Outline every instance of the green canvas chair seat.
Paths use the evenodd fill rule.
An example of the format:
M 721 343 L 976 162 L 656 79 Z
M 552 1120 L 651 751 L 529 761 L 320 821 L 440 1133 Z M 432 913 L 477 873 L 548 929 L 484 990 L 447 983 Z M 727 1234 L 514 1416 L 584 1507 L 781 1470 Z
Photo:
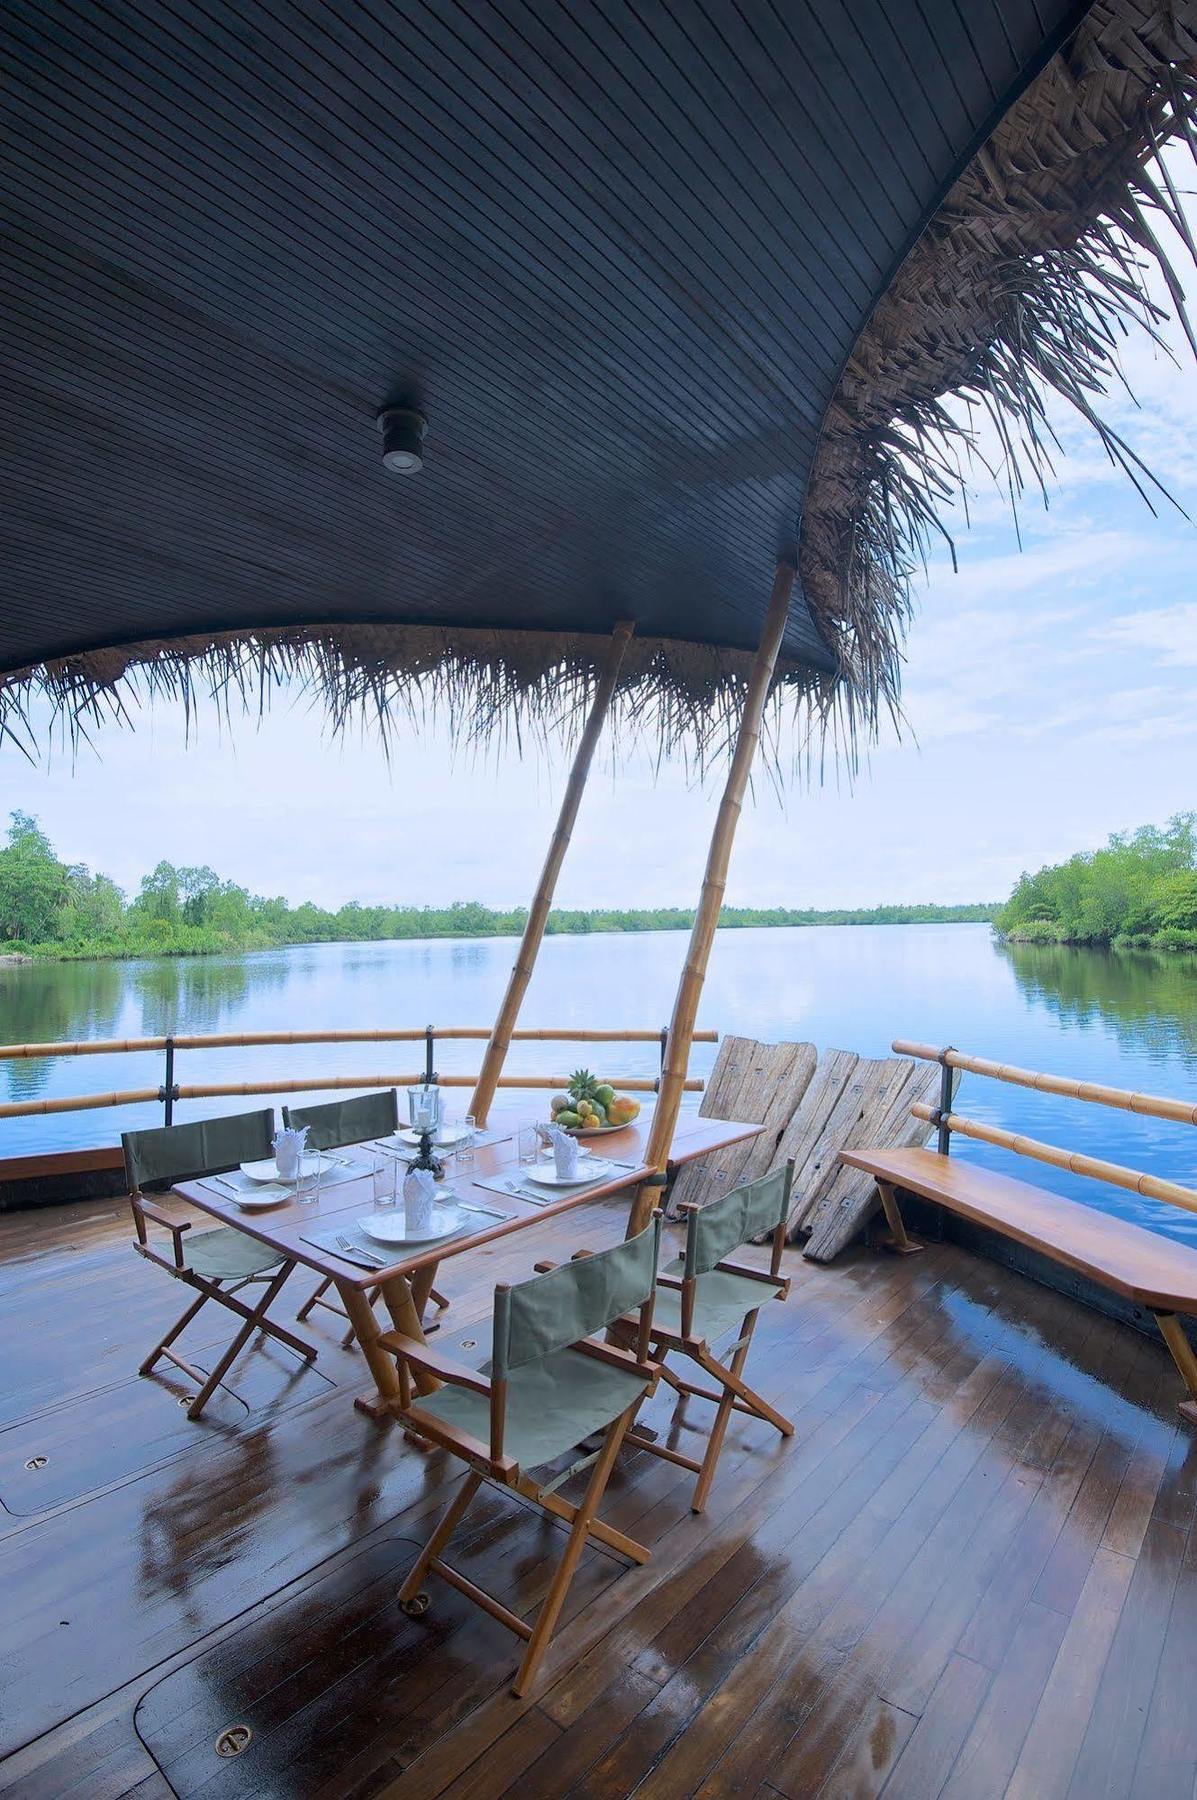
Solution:
M 190 1287 L 199 1295 L 140 1365 L 139 1373 L 149 1375 L 162 1356 L 184 1372 L 199 1390 L 188 1407 L 188 1417 L 198 1420 L 211 1396 L 250 1337 L 257 1331 L 273 1338 L 309 1362 L 317 1357 L 314 1347 L 266 1317 L 268 1309 L 297 1264 L 249 1235 L 230 1226 L 195 1233 L 145 1198 L 145 1191 L 167 1189 L 181 1182 L 233 1169 L 243 1162 L 260 1160 L 270 1155 L 274 1133 L 274 1110 L 270 1109 L 123 1134 L 122 1143 L 138 1253 Z M 236 1314 L 243 1324 L 229 1347 L 208 1374 L 185 1361 L 171 1346 L 209 1300 Z M 171 1234 L 173 1260 L 153 1247 L 148 1231 L 151 1224 Z M 242 1286 L 264 1283 L 264 1293 L 252 1308 L 237 1295 Z
M 470 1469 L 462 1486 L 420 1553 L 399 1592 L 400 1605 L 414 1618 L 426 1613 L 430 1601 L 420 1586 L 430 1571 L 454 1586 L 528 1643 L 513 1686 L 517 1696 L 527 1692 L 551 1637 L 588 1538 L 642 1564 L 649 1550 L 599 1519 L 597 1511 L 621 1445 L 641 1402 L 656 1384 L 657 1370 L 647 1357 L 656 1279 L 661 1216 L 656 1212 L 647 1229 L 625 1242 L 512 1287 L 496 1287 L 489 1362 L 482 1371 L 463 1366 L 396 1331 L 379 1340 L 398 1357 L 402 1421 L 409 1431 L 459 1457 Z M 443 1560 L 442 1553 L 484 1479 L 501 1485 L 570 1527 L 568 1541 L 533 1625 Z M 598 1434 L 601 1444 L 543 1482 L 528 1473 L 576 1449 Z M 634 1346 L 625 1350 L 598 1338 L 631 1312 L 639 1313 Z M 564 1499 L 557 1488 L 586 1467 L 593 1468 L 584 1496 L 577 1505 Z M 430 1394 L 416 1395 L 412 1371 L 435 1376 L 444 1384 Z
M 759 1307 L 765 1297 L 774 1297 L 784 1291 L 785 1283 L 780 1280 L 773 1283 L 773 1296 L 762 1293 L 763 1284 L 753 1278 L 715 1268 L 696 1277 L 692 1327 L 694 1335 L 708 1342 L 714 1342 L 730 1328 L 739 1324 L 748 1312 Z M 681 1291 L 675 1288 L 659 1284 L 654 1305 L 654 1327 L 681 1334 Z M 684 1258 L 678 1258 L 664 1269 L 665 1274 L 679 1276 L 684 1273 Z
M 199 1274 L 223 1280 L 241 1280 L 277 1268 L 281 1260 L 279 1252 L 231 1227 L 221 1227 L 195 1236 L 189 1235 L 184 1241 L 184 1256 L 187 1266 Z
M 609 1366 L 569 1348 L 534 1363 L 510 1371 L 508 1378 L 503 1451 L 525 1469 L 544 1465 L 599 1430 L 605 1429 L 620 1413 L 643 1398 L 650 1383 L 647 1377 Z M 439 1419 L 485 1445 L 489 1442 L 490 1398 L 465 1388 L 447 1385 L 419 1401 L 421 1412 Z

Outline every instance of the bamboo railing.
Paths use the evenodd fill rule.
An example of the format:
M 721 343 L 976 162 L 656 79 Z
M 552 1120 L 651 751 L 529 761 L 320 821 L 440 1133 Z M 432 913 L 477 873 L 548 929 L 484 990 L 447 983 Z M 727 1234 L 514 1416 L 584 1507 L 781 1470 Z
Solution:
M 429 1026 L 422 1028 L 236 1033 L 94 1040 L 0 1046 L 0 1060 L 9 1060 L 162 1051 L 166 1057 L 165 1080 L 162 1086 L 0 1103 L 0 1119 L 43 1115 L 155 1102 L 163 1104 L 170 1124 L 175 1101 L 186 1100 L 409 1086 L 433 1077 L 433 1046 L 442 1041 L 489 1041 L 490 1028 Z M 174 1055 L 180 1050 L 349 1043 L 414 1041 L 426 1045 L 423 1070 L 347 1075 L 316 1074 L 248 1082 L 181 1084 L 175 1081 Z M 518 1029 L 511 1034 L 514 1042 L 657 1043 L 664 1049 L 664 1030 L 579 1028 Z M 561 1074 L 509 1074 L 497 1078 L 502 1089 L 563 1089 L 570 1078 Z M 651 1093 L 658 1091 L 658 1079 L 642 1076 L 612 1077 L 612 1085 L 626 1092 Z M 474 1073 L 436 1075 L 442 1087 L 473 1087 L 478 1079 Z M 695 1033 L 698 1041 L 717 1042 L 716 1031 Z M 686 1083 L 688 1091 L 702 1091 L 703 1081 L 694 1078 Z
M 173 1036 L 0 1045 L 0 1060 L 45 1058 L 128 1052 L 161 1051 L 173 1044 L 175 1050 L 359 1042 L 425 1042 L 430 1033 L 434 1041 L 487 1041 L 491 1035 L 490 1027 L 437 1027 L 384 1030 L 346 1030 L 303 1032 L 264 1032 Z M 660 1043 L 663 1034 L 661 1029 L 553 1029 L 514 1029 L 512 1041 L 602 1043 Z M 693 1041 L 715 1043 L 719 1039 L 716 1031 L 695 1031 Z
M 1197 1192 L 1179 1183 L 969 1118 L 951 1108 L 951 1071 L 963 1071 L 1026 1088 L 1172 1122 L 1197 1125 L 1197 1104 L 1029 1070 L 961 1052 L 952 1047 L 938 1048 L 922 1043 L 894 1040 L 893 1053 L 939 1063 L 945 1074 L 939 1107 L 917 1102 L 911 1109 L 913 1116 L 938 1126 L 941 1152 L 945 1154 L 952 1133 L 1006 1149 L 1012 1153 L 1197 1213 Z
M 1197 1214 L 1197 1192 L 1173 1182 L 1136 1171 L 1125 1166 L 1079 1152 L 1070 1152 L 1060 1147 L 953 1113 L 941 1115 L 939 1109 L 917 1102 L 911 1109 L 913 1116 L 938 1125 L 942 1123 L 949 1131 L 1007 1149 L 1017 1154 L 1134 1192 L 1142 1196 L 1159 1199 Z
M 895 1054 L 939 1062 L 944 1066 L 1044 1092 L 1104 1105 L 1133 1113 L 1182 1123 L 1197 1124 L 1197 1103 L 1150 1095 L 1077 1079 L 1033 1071 L 960 1052 L 953 1048 L 940 1049 L 920 1043 L 897 1040 L 891 1045 Z

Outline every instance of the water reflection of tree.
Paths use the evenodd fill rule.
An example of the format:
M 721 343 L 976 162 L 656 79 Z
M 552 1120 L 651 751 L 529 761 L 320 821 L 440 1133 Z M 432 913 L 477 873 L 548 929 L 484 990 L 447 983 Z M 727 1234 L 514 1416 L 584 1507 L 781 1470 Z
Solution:
M 98 961 L 74 963 L 30 963 L 0 968 L 0 1037 L 8 1043 L 55 1042 L 108 1037 L 114 1035 L 122 998 L 124 976 L 119 964 Z M 36 1098 L 46 1086 L 50 1071 L 49 1059 L 8 1061 L 3 1064 L 8 1096 L 12 1101 Z
M 1068 1026 L 1084 1030 L 1098 1023 L 1112 1030 L 1122 1047 L 1161 1059 L 1179 1057 L 1190 1065 L 1197 1064 L 1197 956 L 1181 952 L 1142 950 L 1105 950 L 1058 945 L 1003 944 L 1001 948 L 1025 997 L 1046 1007 Z
M 148 1036 L 215 1031 L 234 1023 L 252 996 L 284 986 L 289 976 L 286 956 L 269 954 L 244 957 L 146 960 L 130 966 L 131 985 L 140 1002 L 143 1034 Z

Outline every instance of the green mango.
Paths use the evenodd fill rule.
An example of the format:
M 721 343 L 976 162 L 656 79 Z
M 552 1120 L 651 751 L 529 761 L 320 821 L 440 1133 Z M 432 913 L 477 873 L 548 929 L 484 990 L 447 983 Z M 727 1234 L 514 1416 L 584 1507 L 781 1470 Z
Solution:
M 581 1122 L 580 1115 L 571 1109 L 565 1109 L 557 1113 L 554 1122 L 563 1129 L 576 1128 L 580 1126 Z
M 605 1114 L 615 1098 L 615 1091 L 609 1083 L 602 1083 L 595 1089 L 593 1100 L 600 1106 Z

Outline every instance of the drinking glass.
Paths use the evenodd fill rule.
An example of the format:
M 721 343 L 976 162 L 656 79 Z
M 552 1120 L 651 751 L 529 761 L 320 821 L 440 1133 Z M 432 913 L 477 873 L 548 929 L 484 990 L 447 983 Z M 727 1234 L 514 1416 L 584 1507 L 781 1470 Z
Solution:
M 309 1156 L 314 1156 L 314 1165 L 306 1177 L 302 1172 L 302 1166 L 295 1193 L 296 1202 L 301 1205 L 315 1205 L 319 1203 L 326 1166 L 326 1158 L 319 1152 L 304 1151 L 304 1161 Z
M 475 1164 L 476 1121 L 473 1115 L 467 1115 L 463 1122 L 464 1135 L 457 1140 L 453 1153 L 453 1165 L 456 1173 L 467 1178 L 471 1177 Z
M 382 1210 L 392 1208 L 396 1205 L 399 1159 L 377 1151 L 372 1158 L 371 1176 L 374 1210 Z
M 519 1127 L 517 1140 L 518 1146 L 518 1160 L 521 1165 L 530 1166 L 538 1162 L 540 1154 L 540 1132 L 536 1124 Z

